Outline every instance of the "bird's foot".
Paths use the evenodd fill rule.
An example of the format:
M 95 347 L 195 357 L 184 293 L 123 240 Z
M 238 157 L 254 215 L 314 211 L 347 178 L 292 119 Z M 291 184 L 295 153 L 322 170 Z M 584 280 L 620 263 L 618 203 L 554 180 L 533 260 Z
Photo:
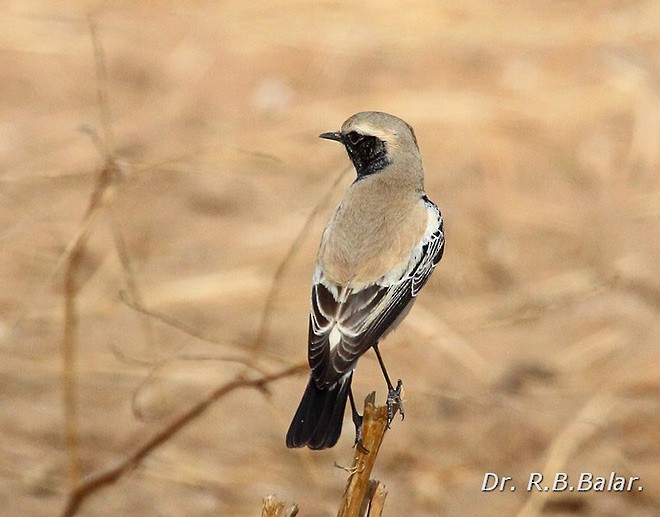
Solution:
M 387 406 L 387 428 L 390 428 L 391 421 L 392 421 L 396 411 L 399 411 L 402 421 L 404 418 L 404 411 L 402 399 L 401 397 L 403 385 L 401 379 L 399 379 L 396 388 L 391 387 L 388 389 Z

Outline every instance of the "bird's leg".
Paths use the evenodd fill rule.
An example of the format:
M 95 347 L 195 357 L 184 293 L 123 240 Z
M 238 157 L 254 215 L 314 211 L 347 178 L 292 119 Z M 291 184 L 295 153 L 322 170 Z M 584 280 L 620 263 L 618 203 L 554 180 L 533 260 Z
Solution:
M 401 397 L 402 385 L 401 379 L 398 380 L 396 388 L 394 388 L 386 369 L 378 347 L 378 342 L 373 347 L 388 387 L 387 408 L 387 427 L 390 428 L 390 424 L 397 410 L 400 412 L 402 421 L 404 418 L 404 411 Z
M 351 407 L 352 415 L 352 419 L 355 426 L 356 432 L 355 445 L 362 453 L 369 453 L 369 450 L 364 447 L 362 441 L 362 430 L 363 416 L 358 413 L 355 403 L 352 391 L 352 388 L 349 388 L 349 399 Z

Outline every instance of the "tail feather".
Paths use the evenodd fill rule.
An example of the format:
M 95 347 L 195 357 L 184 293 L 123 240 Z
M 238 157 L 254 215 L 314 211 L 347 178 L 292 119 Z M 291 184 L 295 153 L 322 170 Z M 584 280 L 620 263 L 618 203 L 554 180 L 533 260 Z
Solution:
M 319 389 L 311 377 L 286 436 L 286 445 L 290 448 L 307 446 L 311 449 L 321 449 L 333 447 L 338 440 L 341 433 L 345 409 L 353 373 L 352 371 L 327 388 Z

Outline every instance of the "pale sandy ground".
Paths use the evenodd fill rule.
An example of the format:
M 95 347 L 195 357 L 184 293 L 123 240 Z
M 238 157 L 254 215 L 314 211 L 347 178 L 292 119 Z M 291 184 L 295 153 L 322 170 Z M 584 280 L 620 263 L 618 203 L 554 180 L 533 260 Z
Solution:
M 388 433 L 373 475 L 389 486 L 386 516 L 508 516 L 544 502 L 543 515 L 642 516 L 660 515 L 659 307 L 660 303 L 660 5 L 657 1 L 518 2 L 418 2 L 243 2 L 129 2 L 103 3 L 5 2 L 0 15 L 0 509 L 2 515 L 57 515 L 63 508 L 68 483 L 62 397 L 63 261 L 88 204 L 102 158 L 80 126 L 99 128 L 93 51 L 85 11 L 94 11 L 109 65 L 107 87 L 117 149 L 127 172 L 114 200 L 99 212 L 78 275 L 77 391 L 84 475 L 110 466 L 243 367 L 221 359 L 249 356 L 272 275 L 309 215 L 348 161 L 340 147 L 316 138 L 358 110 L 375 109 L 396 113 L 415 126 L 425 162 L 428 193 L 444 210 L 447 232 L 447 253 L 407 321 L 381 347 L 392 374 L 406 381 L 406 419 Z M 254 390 L 238 391 L 219 401 L 119 480 L 84 500 L 79 515 L 259 515 L 262 497 L 272 493 L 300 504 L 302 516 L 334 516 L 347 474 L 332 464 L 349 464 L 353 437 L 349 422 L 337 448 L 323 452 L 286 450 L 283 437 L 306 380 L 300 375 L 272 385 L 269 398 Z M 310 274 L 320 229 L 352 177 L 346 174 L 285 274 L 270 335 L 255 363 L 270 373 L 304 360 Z M 639 475 L 645 490 L 631 493 L 560 493 L 532 501 L 522 485 L 531 471 Z M 119 299 L 128 286 L 113 237 L 113 225 L 124 239 L 144 305 L 213 340 L 196 339 L 161 321 L 151 320 L 151 341 L 138 314 Z M 372 354 L 360 362 L 355 385 L 360 398 L 376 388 L 381 401 L 385 388 Z M 515 477 L 516 492 L 480 493 L 483 475 L 490 471 Z

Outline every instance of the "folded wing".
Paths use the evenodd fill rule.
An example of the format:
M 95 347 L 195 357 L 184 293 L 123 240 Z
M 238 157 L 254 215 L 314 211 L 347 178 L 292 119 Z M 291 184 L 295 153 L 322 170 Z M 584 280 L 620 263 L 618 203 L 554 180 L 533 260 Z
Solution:
M 415 250 L 407 268 L 399 278 L 391 279 L 386 275 L 378 282 L 356 291 L 350 288 L 333 285 L 323 277 L 322 271 L 316 271 L 312 292 L 312 299 L 310 315 L 308 359 L 316 385 L 320 388 L 330 385 L 353 367 L 357 359 L 398 323 L 400 317 L 404 316 L 442 256 L 444 249 L 444 238 L 442 218 L 436 206 L 425 198 L 428 209 L 435 214 L 437 223 L 432 226 Z

